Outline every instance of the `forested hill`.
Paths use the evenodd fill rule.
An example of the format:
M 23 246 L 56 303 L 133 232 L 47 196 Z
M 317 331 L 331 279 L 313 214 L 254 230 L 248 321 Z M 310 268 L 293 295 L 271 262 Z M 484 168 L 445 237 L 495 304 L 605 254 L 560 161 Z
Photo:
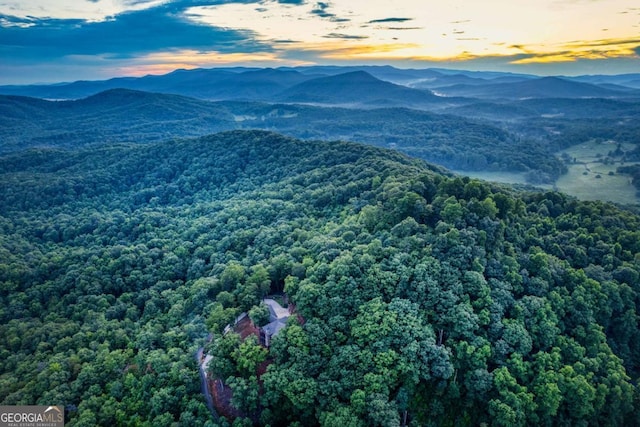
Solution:
M 211 332 L 212 372 L 234 390 L 232 402 L 241 413 L 234 425 L 437 425 L 638 425 L 640 346 L 638 320 L 640 256 L 640 216 L 605 203 L 579 202 L 556 193 L 523 193 L 477 181 L 447 176 L 434 167 L 392 151 L 345 142 L 308 142 L 260 131 L 234 131 L 196 139 L 63 151 L 39 149 L 2 157 L 0 169 L 0 404 L 64 404 L 68 426 L 123 425 L 229 425 L 230 421 L 212 418 L 202 398 L 195 353 Z M 235 333 L 221 334 L 223 327 L 241 312 L 259 313 L 262 295 L 285 290 L 298 310 L 267 351 L 250 339 L 242 342 Z
M 2 139 L 0 154 L 36 147 L 75 148 L 81 145 L 92 145 L 117 142 L 138 142 L 159 141 L 177 136 L 193 137 L 231 129 L 234 116 L 224 108 L 214 103 L 176 95 L 161 94 L 121 89 L 112 89 L 83 99 L 72 101 L 52 101 L 16 96 L 0 96 L 0 135 Z
M 417 90 L 378 79 L 364 71 L 354 71 L 334 76 L 322 77 L 302 82 L 278 94 L 277 99 L 288 102 L 313 103 L 322 103 L 340 105 L 346 104 L 363 105 L 369 104 L 396 105 L 415 108 L 423 105 L 443 103 L 442 99 L 427 90 Z
M 263 131 L 234 131 L 196 139 L 185 139 L 147 145 L 123 144 L 74 151 L 45 149 L 31 150 L 24 153 L 0 157 L 0 168 L 3 172 L 4 184 L 0 189 L 2 200 L 6 201 L 0 208 L 3 212 L 49 208 L 85 200 L 96 202 L 129 211 L 149 204 L 168 206 L 176 206 L 194 203 L 202 193 L 206 200 L 218 200 L 237 197 L 237 192 L 261 189 L 271 183 L 281 186 L 292 177 L 334 166 L 370 161 L 373 167 L 384 157 L 384 163 L 399 162 L 404 166 L 425 164 L 396 152 L 372 149 L 364 145 L 335 142 L 306 142 Z M 348 186 L 332 190 L 338 200 L 345 201 L 360 191 Z M 330 175 L 322 174 L 314 179 L 320 184 L 332 184 Z M 116 206 L 111 206 L 111 198 L 115 199 Z
M 466 118 L 401 108 L 367 109 L 354 109 L 246 102 L 211 102 L 181 96 L 152 93 L 121 89 L 112 89 L 82 100 L 53 102 L 32 98 L 0 95 L 0 154 L 8 153 L 36 147 L 64 148 L 125 142 L 148 143 L 179 137 L 195 137 L 228 130 L 245 129 L 265 129 L 304 139 L 349 140 L 387 147 L 391 146 L 407 154 L 457 170 L 492 170 L 529 172 L 536 182 L 553 182 L 566 168 L 547 148 L 499 128 L 493 124 L 474 121 Z

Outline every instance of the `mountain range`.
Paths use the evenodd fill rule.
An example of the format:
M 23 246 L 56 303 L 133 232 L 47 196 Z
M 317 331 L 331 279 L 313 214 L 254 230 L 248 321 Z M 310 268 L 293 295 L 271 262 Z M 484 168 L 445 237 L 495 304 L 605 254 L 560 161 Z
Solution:
M 315 66 L 316 67 L 248 68 L 243 67 L 185 70 L 177 70 L 167 74 L 117 78 L 101 81 L 81 81 L 48 85 L 0 86 L 0 94 L 29 96 L 50 99 L 74 99 L 83 98 L 110 89 L 118 88 L 175 94 L 210 100 L 232 100 L 275 101 L 384 106 L 414 103 L 414 106 L 436 108 L 439 100 L 448 105 L 466 103 L 460 99 L 442 99 L 455 97 L 494 99 L 511 99 L 560 97 L 571 98 L 640 98 L 640 73 L 617 76 L 544 77 L 520 74 L 433 69 L 400 69 L 388 66 L 378 67 L 369 66 L 355 67 Z
M 280 101 L 291 103 L 330 104 L 339 105 L 360 105 L 395 106 L 399 105 L 416 107 L 439 102 L 440 98 L 434 95 L 430 91 L 414 89 L 381 80 L 364 71 L 354 71 L 341 74 L 307 80 L 296 85 L 286 90 L 276 97 Z
M 620 86 L 620 90 L 613 89 L 614 85 L 603 87 L 595 84 L 580 82 L 558 77 L 541 77 L 543 78 L 529 79 L 512 82 L 497 82 L 465 84 L 458 84 L 437 88 L 437 92 L 445 96 L 462 96 L 487 99 L 518 99 L 541 98 L 621 98 L 636 95 L 640 92 L 633 89 Z
M 109 143 L 146 143 L 170 139 L 201 136 L 225 130 L 256 129 L 274 131 L 305 140 L 344 140 L 391 148 L 457 171 L 491 171 L 524 173 L 526 181 L 538 183 L 552 183 L 568 169 L 555 155 L 559 150 L 594 139 L 626 144 L 626 150 L 634 153 L 640 128 L 640 91 L 634 85 L 640 74 L 612 76 L 546 77 L 519 74 L 437 69 L 400 69 L 388 66 L 345 67 L 332 66 L 270 68 L 228 68 L 177 70 L 167 74 L 46 85 L 0 87 L 0 155 L 32 148 L 52 147 L 67 148 Z M 639 156 L 630 153 L 628 161 Z
M 306 140 L 349 140 L 395 149 L 453 169 L 476 170 L 491 167 L 497 170 L 535 171 L 557 177 L 561 169 L 558 162 L 533 146 L 513 150 L 521 143 L 516 135 L 505 131 L 490 122 L 480 122 L 463 117 L 405 108 L 345 108 L 298 104 L 228 101 L 209 101 L 181 96 L 120 89 L 112 89 L 79 100 L 51 101 L 27 97 L 0 95 L 0 153 L 10 153 L 32 148 L 52 147 L 67 148 L 109 143 L 141 143 L 204 135 L 225 130 L 252 129 L 270 130 Z M 370 76 L 351 74 L 330 77 L 327 86 L 302 84 L 287 92 L 293 97 L 302 94 L 320 94 L 335 81 L 341 81 L 345 89 L 352 87 L 344 81 L 366 79 L 373 84 L 388 88 L 387 96 L 393 96 L 397 85 L 380 81 Z M 332 89 L 337 101 L 340 93 L 336 84 Z M 424 94 L 423 100 L 429 101 L 434 95 Z

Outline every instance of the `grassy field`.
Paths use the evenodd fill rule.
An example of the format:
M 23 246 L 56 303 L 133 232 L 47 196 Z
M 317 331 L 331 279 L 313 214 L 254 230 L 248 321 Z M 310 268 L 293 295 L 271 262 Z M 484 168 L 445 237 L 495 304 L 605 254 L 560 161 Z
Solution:
M 558 179 L 556 186 L 558 190 L 574 196 L 583 200 L 603 200 L 626 204 L 634 204 L 640 202 L 636 195 L 636 190 L 632 184 L 629 176 L 616 174 L 616 168 L 622 165 L 621 156 L 607 155 L 616 150 L 617 145 L 612 143 L 589 141 L 558 152 L 558 156 L 571 159 L 573 161 L 569 166 L 569 172 Z M 622 150 L 632 150 L 634 145 L 623 145 Z M 607 157 L 610 159 L 608 165 L 603 162 Z
M 603 142 L 590 141 L 569 148 L 556 153 L 559 158 L 569 159 L 568 173 L 560 177 L 554 186 L 548 185 L 537 185 L 538 188 L 549 189 L 553 188 L 582 200 L 601 200 L 624 204 L 639 204 L 640 200 L 636 195 L 636 189 L 632 184 L 629 176 L 616 173 L 616 169 L 623 164 L 621 155 L 608 155 L 616 150 L 618 144 Z M 453 171 L 454 172 L 474 178 L 493 182 L 528 185 L 525 178 L 526 173 Z M 624 151 L 631 151 L 635 147 L 630 144 L 623 144 L 620 148 Z M 603 163 L 606 158 L 608 164 Z M 635 164 L 627 162 L 625 165 Z
M 501 172 L 479 171 L 452 171 L 463 176 L 468 176 L 472 178 L 493 182 L 501 183 L 531 185 L 526 180 L 526 173 L 508 172 Z M 551 188 L 551 186 L 539 186 L 545 188 Z

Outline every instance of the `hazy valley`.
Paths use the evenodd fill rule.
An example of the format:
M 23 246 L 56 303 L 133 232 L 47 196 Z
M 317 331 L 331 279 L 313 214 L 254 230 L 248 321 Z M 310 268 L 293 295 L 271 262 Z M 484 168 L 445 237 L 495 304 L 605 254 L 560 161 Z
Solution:
M 558 157 L 563 149 L 592 141 L 605 144 L 620 144 L 626 148 L 616 161 L 622 166 L 640 161 L 638 145 L 640 102 L 639 75 L 613 76 L 588 76 L 577 78 L 548 78 L 500 73 L 472 73 L 431 70 L 401 70 L 390 67 L 310 67 L 297 69 L 245 69 L 241 68 L 177 71 L 166 75 L 116 79 L 100 82 L 81 82 L 48 86 L 0 87 L 0 93 L 19 95 L 1 97 L 4 144 L 0 149 L 4 153 L 31 147 L 69 147 L 106 142 L 144 142 L 203 135 L 223 130 L 246 129 L 266 129 L 303 139 L 347 140 L 395 149 L 460 172 L 518 173 L 521 181 L 552 186 L 572 166 Z M 629 179 L 611 182 L 570 179 L 575 185 L 563 185 L 562 190 L 575 195 L 582 194 L 578 184 L 599 189 L 599 197 L 606 199 L 608 186 L 615 186 L 616 202 L 636 204 Z M 58 100 L 49 102 L 23 97 L 25 95 Z M 603 150 L 603 157 L 594 161 L 606 161 L 608 150 Z

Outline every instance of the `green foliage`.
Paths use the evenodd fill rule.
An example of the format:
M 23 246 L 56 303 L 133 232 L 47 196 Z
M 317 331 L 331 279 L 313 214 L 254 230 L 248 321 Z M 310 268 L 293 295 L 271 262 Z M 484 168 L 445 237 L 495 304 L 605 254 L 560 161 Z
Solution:
M 214 425 L 201 395 L 196 353 L 211 334 L 209 371 L 233 389 L 232 402 L 243 415 L 226 423 L 277 425 L 635 425 L 639 395 L 635 379 L 640 378 L 640 335 L 638 325 L 640 261 L 639 216 L 606 203 L 579 202 L 553 192 L 524 193 L 464 178 L 451 178 L 398 153 L 350 143 L 302 142 L 266 132 L 230 132 L 199 139 L 134 146 L 115 146 L 64 152 L 45 150 L 1 159 L 0 187 L 0 404 L 61 404 L 69 408 L 69 425 Z M 266 318 L 260 299 L 270 292 L 284 290 L 297 312 L 265 350 L 254 336 L 222 331 L 244 311 L 259 324 Z
M 631 181 L 640 194 L 640 165 L 635 165 L 623 166 L 617 168 L 617 172 L 620 173 L 627 174 L 631 176 Z M 635 154 L 636 160 L 640 159 L 640 148 L 635 150 L 636 156 Z
M 262 303 L 260 305 L 252 307 L 249 311 L 248 314 L 251 320 L 255 325 L 259 326 L 263 326 L 269 323 L 270 317 L 270 312 L 266 304 Z
M 240 343 L 240 345 L 231 354 L 232 357 L 241 375 L 247 377 L 255 374 L 259 365 L 266 360 L 267 354 L 267 350 L 258 344 L 257 339 L 255 335 L 252 335 Z

